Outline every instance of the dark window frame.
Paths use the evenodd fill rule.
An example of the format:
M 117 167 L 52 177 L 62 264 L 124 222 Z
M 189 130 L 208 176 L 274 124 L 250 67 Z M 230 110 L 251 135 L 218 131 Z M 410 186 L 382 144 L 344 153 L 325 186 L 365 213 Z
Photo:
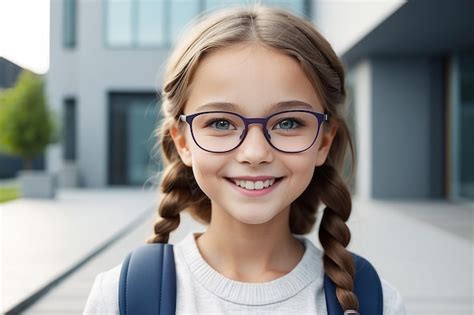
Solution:
M 63 149 L 63 159 L 66 161 L 76 161 L 77 157 L 77 101 L 75 97 L 65 97 L 63 103 L 63 137 L 62 141 Z

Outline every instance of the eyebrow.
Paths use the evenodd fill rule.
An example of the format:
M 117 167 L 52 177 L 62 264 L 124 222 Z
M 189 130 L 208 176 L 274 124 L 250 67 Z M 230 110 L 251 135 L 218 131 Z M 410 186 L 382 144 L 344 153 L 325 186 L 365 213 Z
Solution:
M 296 100 L 291 100 L 289 101 L 285 101 L 274 104 L 270 106 L 267 110 L 266 114 L 279 111 L 288 109 L 301 108 L 307 109 L 315 111 L 316 109 L 311 105 L 302 101 Z M 238 105 L 232 103 L 226 102 L 211 102 L 200 106 L 196 110 L 196 112 L 213 109 L 217 109 L 221 110 L 243 112 L 242 107 Z

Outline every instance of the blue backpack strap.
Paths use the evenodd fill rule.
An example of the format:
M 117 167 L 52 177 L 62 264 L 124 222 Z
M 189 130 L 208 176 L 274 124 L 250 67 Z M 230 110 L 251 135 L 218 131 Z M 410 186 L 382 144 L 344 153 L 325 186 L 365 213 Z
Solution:
M 176 275 L 173 248 L 170 244 L 158 244 L 145 245 L 136 249 L 127 256 L 123 263 L 120 276 L 119 289 L 119 303 L 120 315 L 151 314 L 158 314 L 162 315 L 175 314 L 176 306 Z M 374 267 L 365 258 L 352 253 L 356 264 L 356 272 L 354 290 L 359 300 L 359 315 L 383 315 L 383 294 L 380 279 Z M 343 315 L 343 311 L 336 296 L 336 286 L 325 273 L 324 278 L 324 288 L 328 315 Z
M 175 314 L 176 306 L 176 274 L 173 247 L 173 245 L 157 243 L 158 244 L 148 244 L 137 248 L 126 257 L 123 263 L 120 276 L 119 289 L 119 305 L 120 315 L 168 315 Z
M 357 254 L 351 253 L 355 261 L 356 267 L 356 273 L 355 278 L 354 291 L 358 298 L 359 302 L 359 314 L 364 315 L 383 315 L 383 293 L 380 279 L 376 271 L 369 261 L 358 255 Z M 324 288 L 328 313 L 328 315 L 343 315 L 344 313 L 337 299 L 336 292 L 336 287 L 333 281 L 324 273 Z

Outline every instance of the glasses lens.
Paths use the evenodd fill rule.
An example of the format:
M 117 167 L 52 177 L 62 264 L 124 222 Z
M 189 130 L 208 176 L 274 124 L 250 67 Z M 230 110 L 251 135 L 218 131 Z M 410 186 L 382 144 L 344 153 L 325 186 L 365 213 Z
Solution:
M 317 135 L 318 129 L 318 118 L 311 113 L 294 111 L 280 113 L 271 117 L 266 126 L 272 145 L 279 150 L 287 152 L 298 152 L 308 149 L 313 143 Z M 192 125 L 193 135 L 196 142 L 203 149 L 214 152 L 222 152 L 229 151 L 235 148 L 239 143 L 245 127 L 245 123 L 238 115 L 230 113 L 213 112 L 197 115 L 194 119 Z
M 272 116 L 267 124 L 267 129 L 269 133 L 271 143 L 280 150 L 287 152 L 296 152 L 305 150 L 311 146 L 317 136 L 318 128 L 318 120 L 316 116 L 307 112 L 285 112 Z
M 193 135 L 197 144 L 205 150 L 216 152 L 223 152 L 231 150 L 237 146 L 240 141 L 240 137 L 243 132 L 245 126 L 243 121 L 239 116 L 229 113 L 223 113 L 216 112 L 210 113 L 201 114 L 195 117 L 192 124 Z

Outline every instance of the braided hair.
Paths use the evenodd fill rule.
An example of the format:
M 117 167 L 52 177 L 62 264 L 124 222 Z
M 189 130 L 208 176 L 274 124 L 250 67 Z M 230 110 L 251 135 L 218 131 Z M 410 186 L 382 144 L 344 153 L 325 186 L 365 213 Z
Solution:
M 354 292 L 355 266 L 351 255 L 346 248 L 351 238 L 350 230 L 346 224 L 351 212 L 351 194 L 341 174 L 343 165 L 346 159 L 346 148 L 350 148 L 351 180 L 354 174 L 355 156 L 350 133 L 344 118 L 344 105 L 346 94 L 344 82 L 344 72 L 342 64 L 330 45 L 310 22 L 287 11 L 257 4 L 245 7 L 237 7 L 217 11 L 209 15 L 198 16 L 179 41 L 168 60 L 162 91 L 162 122 L 155 132 L 164 165 L 160 186 L 161 193 L 153 235 L 148 239 L 148 243 L 167 243 L 171 232 L 180 225 L 180 212 L 185 209 L 199 222 L 209 224 L 211 217 L 211 202 L 198 185 L 191 169 L 181 160 L 173 142 L 170 132 L 173 126 L 183 127 L 177 124 L 179 115 L 183 113 L 193 75 L 201 58 L 212 51 L 243 42 L 254 42 L 272 48 L 297 60 L 310 80 L 330 118 L 329 124 L 338 128 L 326 160 L 321 166 L 316 167 L 311 180 L 305 191 L 291 204 L 289 221 L 290 229 L 293 234 L 308 234 L 313 228 L 320 203 L 325 205 L 319 229 L 319 239 L 324 251 L 323 262 L 326 274 L 336 284 L 336 296 L 344 310 L 359 310 L 358 299 Z

